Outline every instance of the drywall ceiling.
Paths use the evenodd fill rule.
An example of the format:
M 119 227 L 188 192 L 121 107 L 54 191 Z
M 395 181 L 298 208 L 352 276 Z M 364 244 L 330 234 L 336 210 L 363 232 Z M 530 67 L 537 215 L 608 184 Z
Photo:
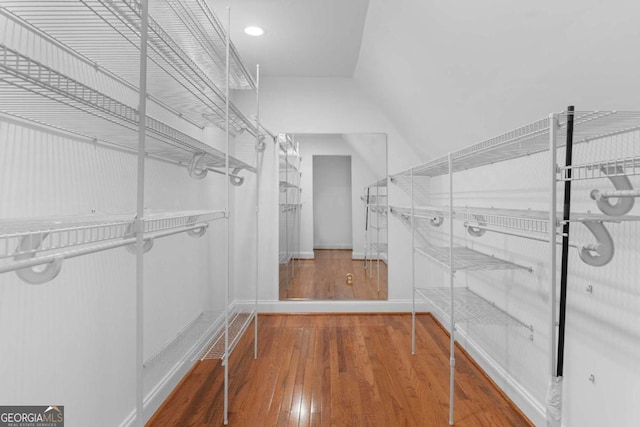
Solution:
M 231 37 L 243 60 L 252 70 L 259 63 L 261 68 L 261 75 L 273 76 L 320 77 L 351 77 L 357 62 L 369 0 L 209 0 L 214 11 L 221 19 L 226 27 L 227 7 L 231 9 Z M 257 25 L 265 29 L 265 35 L 258 37 L 247 36 L 243 30 L 250 25 Z
M 581 110 L 639 109 L 640 37 L 640 3 L 636 0 L 618 0 L 613 4 L 599 0 L 582 0 L 519 2 L 508 0 L 472 0 L 444 1 L 404 0 L 370 0 L 358 64 L 354 73 L 354 81 L 384 112 L 409 144 L 429 158 L 484 140 L 561 110 L 572 103 Z

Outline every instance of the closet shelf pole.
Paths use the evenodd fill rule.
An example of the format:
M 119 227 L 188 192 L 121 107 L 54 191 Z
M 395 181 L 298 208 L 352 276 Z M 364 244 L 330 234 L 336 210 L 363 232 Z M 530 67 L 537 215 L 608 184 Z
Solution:
M 230 242 L 230 229 L 231 225 L 230 214 L 230 189 L 229 170 L 230 134 L 229 127 L 230 63 L 230 8 L 227 6 L 227 29 L 225 37 L 226 69 L 225 104 L 225 164 L 226 192 L 225 203 L 227 214 L 226 241 L 227 260 L 226 265 L 225 308 L 225 348 L 223 360 L 224 368 L 224 425 L 228 425 L 228 407 L 229 355 L 229 312 L 230 282 L 230 251 L 231 247 Z
M 453 220 L 450 220 L 449 223 L 449 263 L 450 295 L 450 381 L 450 397 L 449 420 L 450 425 L 454 425 L 454 391 L 455 387 L 454 383 L 455 377 L 455 320 L 454 316 L 455 312 L 454 305 L 454 276 L 455 272 L 453 248 L 454 248 L 453 227 Z M 449 179 L 449 218 L 453 219 L 453 165 L 451 152 L 448 155 Z
M 141 0 L 140 5 L 141 23 L 140 54 L 139 75 L 140 73 L 138 120 L 137 184 L 137 213 L 135 222 L 136 242 L 136 367 L 136 426 L 144 427 L 144 395 L 143 370 L 144 358 L 143 354 L 144 296 L 144 210 L 146 133 L 146 109 L 147 87 L 147 59 L 148 37 L 148 0 Z
M 413 190 L 414 190 L 414 184 L 413 167 L 410 171 L 410 187 L 411 209 L 410 223 L 411 227 L 411 270 L 412 292 L 412 346 L 411 350 L 413 355 L 415 355 L 415 341 L 416 303 L 415 266 L 415 237 L 414 210 L 415 206 Z
M 555 361 L 557 332 L 556 327 L 557 317 L 556 313 L 557 295 L 557 278 L 556 274 L 557 264 L 556 256 L 557 250 L 557 243 L 556 239 L 557 229 L 557 182 L 556 177 L 558 165 L 557 164 L 557 125 L 558 119 L 557 114 L 554 113 L 549 115 L 549 133 L 550 169 L 549 173 L 550 179 L 549 186 L 550 190 L 549 217 L 549 225 L 547 242 L 549 243 L 550 269 L 550 323 L 549 327 L 550 331 L 550 345 L 549 349 L 551 378 L 555 377 L 556 365 Z
M 257 359 L 258 353 L 258 296 L 259 288 L 259 261 L 260 223 L 259 225 L 260 213 L 260 153 L 264 152 L 265 146 L 264 142 L 261 138 L 260 133 L 260 103 L 259 96 L 260 74 L 260 65 L 256 64 L 256 129 L 257 129 L 256 144 L 256 215 L 255 219 L 256 223 L 256 231 L 255 260 L 256 264 L 255 269 L 255 288 L 254 315 L 254 359 Z

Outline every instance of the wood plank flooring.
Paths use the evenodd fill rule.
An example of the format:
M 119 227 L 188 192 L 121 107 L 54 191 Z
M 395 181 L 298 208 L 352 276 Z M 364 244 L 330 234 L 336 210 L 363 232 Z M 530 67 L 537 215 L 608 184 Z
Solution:
M 377 300 L 386 300 L 388 295 L 387 288 L 387 267 L 384 262 L 380 261 L 380 290 L 378 291 L 377 261 L 372 263 L 372 268 L 365 270 L 363 260 L 352 260 L 352 250 L 314 250 L 314 260 L 296 260 L 296 269 L 294 278 L 286 285 L 284 280 L 280 281 L 279 295 L 281 300 L 288 299 Z M 354 285 L 346 285 L 346 273 L 353 273 Z
M 447 333 L 427 314 L 417 316 L 416 355 L 411 356 L 410 347 L 411 316 L 406 314 L 333 314 L 329 315 L 260 315 L 259 320 L 259 357 L 253 360 L 253 329 L 249 327 L 231 357 L 229 426 L 266 426 L 448 426 L 448 377 L 449 354 Z M 206 361 L 198 363 L 148 423 L 148 427 L 185 426 L 221 426 L 223 422 L 223 369 L 218 361 Z M 498 390 L 478 368 L 461 351 L 456 356 L 456 409 L 455 425 L 461 427 L 528 426 L 532 425 Z

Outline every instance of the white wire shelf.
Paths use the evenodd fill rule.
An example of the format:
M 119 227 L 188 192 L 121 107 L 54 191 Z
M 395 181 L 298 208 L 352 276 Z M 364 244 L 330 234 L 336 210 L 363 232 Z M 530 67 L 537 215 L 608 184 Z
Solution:
M 280 209 L 282 212 L 291 211 L 298 209 L 302 207 L 302 203 L 280 203 Z
M 549 132 L 550 118 L 545 118 L 498 136 L 451 153 L 452 168 L 455 172 L 537 153 L 549 150 Z M 574 126 L 573 143 L 576 144 L 619 134 L 640 130 L 640 112 L 622 111 L 576 111 L 574 117 Z M 394 177 L 410 175 L 412 170 L 415 176 L 436 176 L 449 173 L 449 156 L 442 156 L 423 164 L 394 175 Z M 558 114 L 557 146 L 562 147 L 566 144 L 567 112 Z
M 453 271 L 466 270 L 478 271 L 483 270 L 507 270 L 522 269 L 531 272 L 532 268 L 524 266 L 476 251 L 466 247 L 453 247 Z M 416 252 L 434 261 L 444 267 L 450 268 L 450 247 L 423 246 L 414 248 Z
M 512 327 L 525 328 L 530 331 L 533 331 L 533 326 L 526 324 L 512 315 L 503 310 L 493 303 L 485 299 L 469 289 L 465 287 L 454 287 L 453 291 L 455 318 L 455 323 L 464 322 L 486 325 L 502 325 Z M 451 288 L 417 288 L 414 290 L 428 302 L 430 306 L 436 310 L 437 314 L 448 321 L 450 321 L 451 304 Z
M 370 205 L 380 205 L 384 204 L 385 206 L 387 203 L 387 195 L 369 195 L 368 198 L 368 204 L 367 201 L 367 196 L 363 194 L 360 198 L 365 204 Z
M 454 219 L 482 225 L 507 229 L 511 229 L 543 234 L 548 233 L 549 215 L 547 211 L 484 208 L 468 207 L 453 207 L 453 213 Z M 591 222 L 595 221 L 616 223 L 630 221 L 640 221 L 640 216 L 630 215 L 619 217 L 614 217 L 601 213 L 571 213 L 570 222 Z M 449 207 L 414 207 L 414 218 L 429 220 L 435 220 L 449 218 Z M 411 208 L 392 206 L 391 211 L 406 218 L 411 218 Z M 559 211 L 558 216 L 561 222 L 562 215 Z
M 564 181 L 573 180 L 571 181 L 606 178 L 621 176 L 627 176 L 640 175 L 640 156 L 629 157 L 581 164 L 573 165 L 568 167 L 564 166 L 559 168 L 559 180 Z M 571 178 L 568 177 L 569 171 L 571 171 Z
M 256 313 L 255 310 L 248 312 L 235 312 L 230 314 L 229 325 L 229 355 L 230 355 L 253 319 Z M 225 333 L 224 325 L 209 341 L 209 342 L 202 352 L 196 358 L 200 360 L 224 359 L 225 351 L 225 341 L 224 337 Z
M 387 187 L 387 178 L 385 177 L 376 182 L 369 185 L 367 186 L 370 187 Z
M 298 172 L 299 168 L 291 162 L 288 158 L 281 156 L 279 162 L 280 168 L 280 172 L 284 172 L 286 170 L 291 170 L 297 172 Z
M 279 183 L 281 191 L 283 191 L 289 188 L 294 188 L 299 189 L 299 186 L 289 182 L 282 180 Z
M 131 150 L 137 149 L 138 139 L 137 130 L 139 117 L 137 111 L 123 103 L 23 55 L 0 44 L 0 109 L 20 117 L 91 138 L 95 138 Z M 152 117 L 146 116 L 147 138 L 146 151 L 151 155 L 188 165 L 196 155 L 201 155 L 198 164 L 199 168 L 218 169 L 226 166 L 224 153 Z M 234 169 L 245 169 L 255 173 L 255 168 L 237 159 L 229 157 L 230 167 Z
M 225 95 L 219 88 L 226 86 L 225 73 L 225 36 L 221 26 L 204 2 L 197 0 L 180 1 L 172 0 L 156 0 L 151 2 L 149 24 L 149 61 L 147 74 L 149 93 L 179 111 L 180 115 L 188 118 L 203 127 L 210 123 L 223 128 L 225 121 Z M 59 0 L 47 2 L 46 7 L 42 1 L 32 0 L 9 1 L 1 0 L 4 14 L 19 23 L 64 45 L 79 57 L 120 77 L 134 87 L 139 81 L 138 69 L 141 20 L 140 16 L 141 6 L 137 0 Z M 253 80 L 242 64 L 235 49 L 232 48 L 231 74 L 232 88 L 255 87 Z M 231 103 L 230 108 L 230 125 L 236 133 L 246 129 L 256 136 L 255 125 Z M 153 17 L 157 14 L 162 25 Z
M 6 272 L 50 262 L 57 257 L 68 258 L 127 245 L 135 243 L 135 214 L 103 215 L 94 214 L 90 215 L 14 220 L 0 220 L 0 260 L 4 261 L 0 266 L 0 272 Z M 209 222 L 226 217 L 224 211 L 200 211 L 157 212 L 149 213 L 144 219 L 144 238 L 162 237 L 182 232 L 193 231 L 203 232 Z
M 186 363 L 192 364 L 194 359 L 202 352 L 205 347 L 221 329 L 224 330 L 224 312 L 203 312 L 170 342 L 153 356 L 144 362 L 143 370 L 144 391 L 148 393 L 155 388 L 161 386 L 164 379 L 169 378 Z
M 279 257 L 279 264 L 286 264 L 291 260 L 292 256 L 291 254 L 281 254 Z
M 388 251 L 388 244 L 386 243 L 381 243 L 373 242 L 372 244 L 371 242 L 372 251 L 374 252 L 387 253 Z

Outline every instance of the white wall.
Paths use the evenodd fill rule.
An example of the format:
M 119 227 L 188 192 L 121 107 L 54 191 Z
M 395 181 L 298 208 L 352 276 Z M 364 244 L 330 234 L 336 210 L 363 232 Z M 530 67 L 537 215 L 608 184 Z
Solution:
M 442 2 L 370 0 L 358 64 L 354 76 L 357 85 L 377 104 L 414 148 L 432 158 L 525 124 L 571 105 L 583 110 L 638 110 L 640 82 L 637 78 L 640 62 L 636 41 L 640 36 L 637 17 L 640 12 L 640 3 L 634 0 L 617 0 L 614 5 L 597 0 L 569 0 L 558 3 L 552 0 L 521 3 L 504 0 Z M 400 170 L 390 167 L 390 174 Z
M 311 197 L 313 203 L 309 210 L 313 210 L 313 249 L 353 249 L 352 226 L 352 164 L 350 156 L 322 155 L 312 155 L 312 161 L 313 193 Z

